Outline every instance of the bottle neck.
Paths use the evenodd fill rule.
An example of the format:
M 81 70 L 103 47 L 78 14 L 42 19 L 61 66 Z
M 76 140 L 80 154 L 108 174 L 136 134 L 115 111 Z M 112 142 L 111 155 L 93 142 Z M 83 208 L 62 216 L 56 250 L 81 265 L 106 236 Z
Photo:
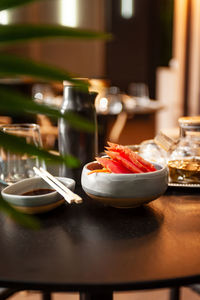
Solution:
M 81 90 L 76 87 L 72 86 L 64 86 L 63 98 L 62 111 L 73 109 L 71 110 L 81 110 L 82 107 L 88 106 L 88 107 L 93 105 L 93 95 L 92 95 L 88 92 L 81 91 Z

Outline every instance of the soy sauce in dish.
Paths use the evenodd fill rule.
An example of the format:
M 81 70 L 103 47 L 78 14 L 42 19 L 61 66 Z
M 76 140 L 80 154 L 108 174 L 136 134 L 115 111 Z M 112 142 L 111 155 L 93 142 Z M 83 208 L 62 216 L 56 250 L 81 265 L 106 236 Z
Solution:
M 21 195 L 26 196 L 33 196 L 46 194 L 56 191 L 52 189 L 35 189 L 37 190 L 32 190 L 24 193 Z

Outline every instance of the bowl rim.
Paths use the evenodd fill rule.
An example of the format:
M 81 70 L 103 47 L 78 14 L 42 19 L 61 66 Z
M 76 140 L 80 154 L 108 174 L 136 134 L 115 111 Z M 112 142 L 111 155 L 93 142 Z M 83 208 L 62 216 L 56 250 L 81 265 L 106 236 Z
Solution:
M 10 193 L 6 191 L 8 190 L 15 185 L 19 185 L 23 183 L 23 182 L 34 181 L 39 179 L 44 180 L 41 177 L 37 176 L 30 178 L 26 178 L 19 181 L 13 184 L 6 187 L 1 191 L 1 195 L 11 196 L 14 197 L 18 198 L 19 197 L 23 199 L 24 199 L 43 198 L 56 195 L 58 192 L 55 190 L 49 193 L 38 195 L 25 195 Z M 54 176 L 58 179 L 65 179 L 70 180 L 73 185 L 76 182 L 72 179 L 67 177 L 64 177 Z M 45 181 L 44 182 L 45 184 Z
M 119 177 L 127 178 L 131 177 L 135 177 L 139 179 L 139 178 L 144 177 L 144 178 L 149 176 L 150 175 L 154 177 L 154 176 L 158 176 L 162 174 L 165 170 L 168 170 L 167 165 L 165 166 L 162 165 L 154 162 L 150 162 L 156 167 L 157 167 L 161 168 L 156 170 L 156 171 L 149 172 L 137 173 L 104 173 L 102 172 L 98 173 L 86 174 L 89 176 L 90 174 L 90 176 L 94 174 L 97 176 L 107 177 L 111 176 L 121 178 Z M 83 170 L 90 172 L 92 170 L 88 169 L 88 165 L 89 165 L 92 163 L 97 163 L 96 161 L 92 161 L 84 165 Z

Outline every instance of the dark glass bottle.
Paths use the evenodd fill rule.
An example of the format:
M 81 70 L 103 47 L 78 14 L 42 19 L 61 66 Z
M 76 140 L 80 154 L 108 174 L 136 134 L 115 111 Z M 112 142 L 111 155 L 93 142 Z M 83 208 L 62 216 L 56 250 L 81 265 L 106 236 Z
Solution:
M 60 176 L 69 177 L 74 179 L 79 186 L 81 176 L 82 168 L 85 164 L 93 160 L 97 154 L 98 150 L 97 131 L 97 122 L 96 113 L 94 105 L 94 101 L 97 94 L 95 93 L 91 93 L 87 91 L 83 91 L 79 88 L 73 85 L 64 82 L 63 104 L 61 110 L 62 114 L 65 114 L 67 112 L 74 112 L 82 117 L 84 117 L 95 125 L 95 131 L 91 133 L 83 131 L 80 129 L 74 129 L 65 119 L 61 118 L 58 123 L 59 132 L 58 141 L 59 151 L 61 155 L 70 154 L 78 158 L 81 164 L 80 168 L 70 168 L 64 165 L 61 166 L 60 171 Z

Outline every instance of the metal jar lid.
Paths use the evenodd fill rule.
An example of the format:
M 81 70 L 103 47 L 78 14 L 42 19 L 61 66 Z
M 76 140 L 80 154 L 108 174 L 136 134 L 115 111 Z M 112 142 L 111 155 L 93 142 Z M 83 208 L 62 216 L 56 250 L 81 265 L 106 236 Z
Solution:
M 200 125 L 200 116 L 187 116 L 185 117 L 180 117 L 178 120 L 179 124 L 188 125 Z
M 190 131 L 194 130 L 196 131 L 200 131 L 200 116 L 188 116 L 186 117 L 180 117 L 178 120 L 180 127 L 181 128 L 185 131 L 186 129 L 186 131 Z

